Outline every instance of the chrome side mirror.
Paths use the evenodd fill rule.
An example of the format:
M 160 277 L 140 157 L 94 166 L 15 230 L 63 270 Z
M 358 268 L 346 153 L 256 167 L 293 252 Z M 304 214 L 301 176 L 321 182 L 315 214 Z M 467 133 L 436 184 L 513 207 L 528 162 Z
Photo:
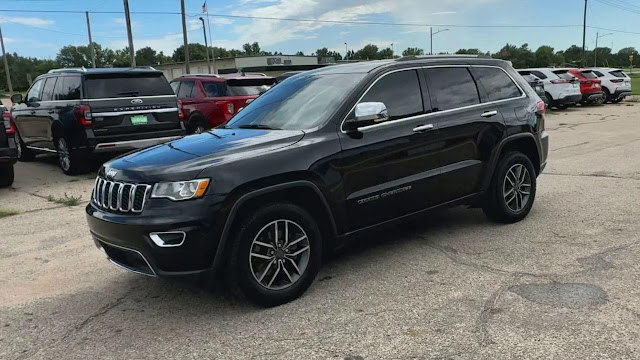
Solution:
M 354 131 L 361 127 L 372 125 L 384 122 L 389 120 L 389 115 L 385 104 L 381 102 L 364 102 L 356 105 L 355 110 L 355 117 L 346 121 L 345 126 L 347 131 Z

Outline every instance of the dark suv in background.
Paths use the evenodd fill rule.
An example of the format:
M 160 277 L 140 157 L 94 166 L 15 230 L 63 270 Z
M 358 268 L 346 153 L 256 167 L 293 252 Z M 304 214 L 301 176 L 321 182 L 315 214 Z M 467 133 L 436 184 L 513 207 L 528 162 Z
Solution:
M 12 186 L 14 179 L 14 165 L 17 159 L 17 149 L 14 140 L 15 129 L 11 115 L 5 106 L 0 106 L 0 111 L 2 115 L 2 119 L 0 122 L 0 187 Z
M 458 205 L 480 206 L 491 220 L 510 223 L 524 219 L 534 204 L 537 177 L 546 165 L 549 139 L 545 130 L 545 105 L 508 62 L 475 57 L 437 56 L 421 58 L 412 57 L 332 66 L 291 76 L 253 101 L 221 127 L 124 156 L 107 163 L 99 170 L 91 202 L 86 208 L 87 220 L 96 245 L 117 265 L 148 276 L 186 275 L 219 270 L 231 286 L 261 305 L 276 305 L 292 300 L 307 290 L 318 272 L 324 252 L 337 247 L 351 235 L 394 221 L 440 208 Z
M 14 94 L 11 99 L 15 103 L 12 113 L 17 129 L 15 134 L 20 160 L 32 160 L 36 152 L 52 152 L 58 154 L 59 164 L 66 175 L 86 171 L 87 157 L 94 152 L 111 152 L 142 148 L 171 140 L 185 135 L 185 130 L 179 115 L 176 96 L 162 73 L 151 68 L 129 68 L 87 69 L 82 68 L 53 70 L 35 79 L 23 100 L 22 94 Z

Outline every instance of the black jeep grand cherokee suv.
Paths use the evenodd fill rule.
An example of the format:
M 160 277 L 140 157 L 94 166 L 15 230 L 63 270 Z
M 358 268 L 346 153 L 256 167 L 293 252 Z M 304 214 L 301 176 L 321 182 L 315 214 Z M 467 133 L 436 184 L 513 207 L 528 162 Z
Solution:
M 176 97 L 162 72 L 149 68 L 126 68 L 92 69 L 77 68 L 53 70 L 37 78 L 28 91 L 25 99 L 18 93 L 11 98 L 14 103 L 13 116 L 18 130 L 15 135 L 21 161 L 32 160 L 36 151 L 57 153 L 60 167 L 67 175 L 85 171 L 88 155 L 92 152 L 110 152 L 142 148 L 171 140 L 185 135 L 184 126 L 180 120 Z
M 86 207 L 87 219 L 96 244 L 114 264 L 145 275 L 176 275 L 221 270 L 230 284 L 261 305 L 281 304 L 300 296 L 311 284 L 318 271 L 324 250 L 333 248 L 350 235 L 375 226 L 437 208 L 463 204 L 481 207 L 492 220 L 511 223 L 523 219 L 532 207 L 536 191 L 536 178 L 546 165 L 548 138 L 544 128 L 544 103 L 506 61 L 465 57 L 427 57 L 338 65 L 296 75 L 269 90 L 220 128 L 114 159 L 100 169 L 91 203 Z

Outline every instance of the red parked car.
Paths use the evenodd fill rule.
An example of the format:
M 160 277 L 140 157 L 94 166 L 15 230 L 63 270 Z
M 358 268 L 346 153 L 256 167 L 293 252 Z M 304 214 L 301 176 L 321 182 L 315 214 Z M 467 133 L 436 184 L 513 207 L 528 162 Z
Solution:
M 181 111 L 181 116 L 189 133 L 199 133 L 215 127 L 227 121 L 241 109 L 275 84 L 276 79 L 262 74 L 239 73 L 224 75 L 205 74 L 199 75 L 185 75 L 175 79 L 170 83 L 179 100 Z
M 581 69 L 573 68 L 566 71 L 574 76 L 579 80 L 582 97 L 581 104 L 603 103 L 606 98 L 601 85 L 601 81 L 595 73 L 590 69 Z

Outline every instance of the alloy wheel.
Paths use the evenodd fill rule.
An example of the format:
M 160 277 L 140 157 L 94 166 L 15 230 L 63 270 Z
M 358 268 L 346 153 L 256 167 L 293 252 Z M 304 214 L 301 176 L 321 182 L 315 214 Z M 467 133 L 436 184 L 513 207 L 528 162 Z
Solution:
M 269 223 L 260 230 L 254 238 L 250 248 L 249 263 L 254 279 L 263 287 L 270 290 L 283 290 L 295 284 L 305 272 L 309 263 L 311 249 L 309 239 L 303 228 L 293 220 L 279 219 Z
M 503 197 L 508 208 L 514 212 L 519 212 L 526 207 L 529 201 L 531 190 L 531 176 L 526 167 L 522 164 L 516 164 L 511 166 L 507 172 L 503 184 Z
M 70 152 L 67 144 L 65 138 L 61 138 L 56 142 L 59 161 L 61 168 L 65 171 L 69 171 L 71 165 L 71 161 Z

